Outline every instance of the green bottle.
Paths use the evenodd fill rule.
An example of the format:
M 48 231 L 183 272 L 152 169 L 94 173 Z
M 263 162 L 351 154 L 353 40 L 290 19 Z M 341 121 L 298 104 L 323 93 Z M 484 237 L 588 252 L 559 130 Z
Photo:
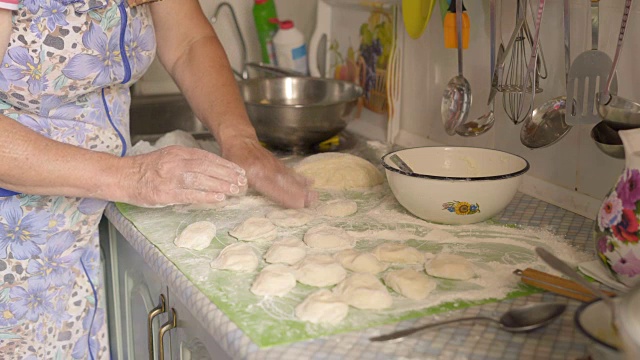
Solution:
M 262 62 L 268 64 L 276 64 L 275 54 L 273 48 L 272 39 L 278 29 L 277 16 L 274 0 L 255 0 L 252 11 L 260 45 L 261 46 Z

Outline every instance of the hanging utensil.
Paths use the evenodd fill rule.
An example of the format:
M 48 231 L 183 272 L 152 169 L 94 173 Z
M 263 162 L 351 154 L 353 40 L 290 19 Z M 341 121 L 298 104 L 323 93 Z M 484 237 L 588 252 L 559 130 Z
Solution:
M 616 91 L 610 90 L 612 85 L 622 48 L 624 37 L 632 0 L 626 0 L 625 7 L 620 30 L 618 38 L 618 42 L 613 62 L 604 91 L 598 97 L 598 112 L 603 118 L 605 123 L 612 128 L 617 130 L 635 128 L 640 127 L 640 104 L 630 100 L 614 95 Z
M 458 75 L 452 78 L 449 82 L 444 92 L 441 105 L 441 115 L 445 130 L 448 135 L 454 135 L 457 127 L 462 123 L 466 121 L 472 101 L 472 97 L 470 85 L 463 75 L 462 34 L 462 8 L 463 10 L 462 0 L 456 0 L 456 27 L 458 55 Z
M 597 112 L 596 94 L 603 92 L 606 85 L 602 80 L 607 78 L 609 71 L 612 67 L 612 60 L 605 52 L 598 50 L 599 32 L 599 0 L 590 0 L 591 4 L 592 44 L 591 49 L 580 54 L 571 64 L 567 86 L 567 103 L 570 105 L 566 114 L 566 120 L 567 124 L 573 126 L 581 124 L 594 124 L 602 120 L 600 116 Z M 611 91 L 617 94 L 617 79 L 614 74 L 611 83 Z
M 529 33 L 523 28 L 526 22 L 527 10 L 527 0 L 518 0 L 516 12 L 516 25 L 512 37 L 515 41 L 512 49 L 507 49 L 508 64 L 507 71 L 502 78 L 501 84 L 498 86 L 498 90 L 503 92 L 503 108 L 513 123 L 518 124 L 524 120 L 527 115 L 533 109 L 529 108 L 525 113 L 523 104 L 526 103 L 525 94 L 532 90 L 527 86 L 533 83 L 535 92 L 542 92 L 538 81 L 525 80 L 525 76 L 529 75 L 527 60 L 534 51 L 534 49 L 537 56 L 537 48 L 529 45 L 535 42 L 529 39 Z M 534 69 L 537 79 L 537 57 Z
M 494 105 L 494 101 L 497 90 L 493 85 L 495 75 L 497 80 L 497 76 L 495 72 L 496 57 L 495 53 L 496 31 L 496 0 L 490 0 L 490 42 L 491 46 L 490 51 L 490 95 L 487 103 L 488 107 L 488 112 L 482 115 L 473 121 L 464 122 L 456 128 L 456 134 L 467 137 L 472 136 L 478 136 L 486 132 L 492 128 L 495 122 Z M 503 57 L 504 48 L 502 42 L 498 55 L 500 59 Z
M 521 143 L 531 149 L 546 147 L 555 143 L 565 136 L 571 128 L 565 121 L 566 103 L 566 95 L 562 95 L 545 102 L 538 107 L 525 119 L 521 128 L 520 135 Z M 565 86 L 568 80 L 569 67 L 571 62 L 570 51 L 570 9 L 569 0 L 564 0 L 564 13 L 563 17 L 564 29 L 565 71 Z

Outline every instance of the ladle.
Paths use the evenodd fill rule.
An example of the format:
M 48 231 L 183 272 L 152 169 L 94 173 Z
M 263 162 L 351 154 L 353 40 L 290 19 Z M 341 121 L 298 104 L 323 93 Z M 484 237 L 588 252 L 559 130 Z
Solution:
M 448 135 L 455 135 L 457 127 L 466 121 L 469 111 L 471 105 L 472 97 L 470 85 L 463 75 L 462 42 L 462 10 L 463 12 L 462 0 L 456 0 L 456 25 L 458 56 L 458 75 L 452 78 L 449 82 L 444 92 L 441 105 L 441 115 L 445 130 Z
M 490 42 L 491 46 L 490 51 L 490 76 L 491 84 L 488 105 L 489 111 L 473 121 L 464 122 L 456 128 L 456 133 L 461 136 L 478 136 L 486 132 L 492 128 L 495 122 L 494 105 L 494 100 L 497 93 L 497 89 L 494 85 L 494 79 L 497 86 L 496 61 L 495 57 L 496 29 L 496 0 L 490 0 Z M 504 47 L 501 41 L 498 53 L 498 61 L 502 61 L 504 54 Z
M 572 127 L 565 122 L 566 100 L 568 96 L 564 95 L 549 100 L 545 102 L 528 114 L 523 123 L 520 134 L 521 143 L 531 149 L 546 147 L 555 143 L 565 136 Z M 570 9 L 569 0 L 564 0 L 564 14 L 563 18 L 564 26 L 565 72 L 565 86 L 568 81 L 569 68 L 571 63 L 570 50 Z
M 625 7 L 621 24 L 616 51 L 614 57 L 612 67 L 608 76 L 606 86 L 604 92 L 597 97 L 598 101 L 598 112 L 608 126 L 616 130 L 635 128 L 640 127 L 640 104 L 616 95 L 611 95 L 610 90 L 611 85 L 618 63 L 624 39 L 624 37 L 632 0 L 626 0 Z
M 564 313 L 567 305 L 558 303 L 541 303 L 539 304 L 533 304 L 507 311 L 499 319 L 483 316 L 467 317 L 448 320 L 428 324 L 383 335 L 370 338 L 369 340 L 378 342 L 402 338 L 423 330 L 430 328 L 462 321 L 483 320 L 487 320 L 497 323 L 502 330 L 516 333 L 532 331 L 541 327 L 545 326 Z

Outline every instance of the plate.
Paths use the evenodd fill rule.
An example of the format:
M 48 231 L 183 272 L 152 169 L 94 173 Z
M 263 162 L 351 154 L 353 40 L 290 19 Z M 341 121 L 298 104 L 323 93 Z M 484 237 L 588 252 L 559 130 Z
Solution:
M 426 28 L 432 13 L 435 4 L 437 0 L 402 0 L 402 10 L 403 18 L 406 30 L 410 37 L 414 39 L 418 39 Z

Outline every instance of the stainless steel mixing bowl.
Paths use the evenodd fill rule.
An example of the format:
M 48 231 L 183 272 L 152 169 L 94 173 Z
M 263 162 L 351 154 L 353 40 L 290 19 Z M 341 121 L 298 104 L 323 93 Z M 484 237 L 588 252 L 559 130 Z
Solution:
M 351 82 L 331 79 L 304 77 L 280 77 L 278 78 L 258 78 L 246 80 L 239 82 L 239 87 L 245 103 L 248 114 L 260 140 L 274 148 L 291 150 L 303 150 L 330 138 L 343 130 L 354 117 L 358 98 L 363 95 L 363 88 Z

